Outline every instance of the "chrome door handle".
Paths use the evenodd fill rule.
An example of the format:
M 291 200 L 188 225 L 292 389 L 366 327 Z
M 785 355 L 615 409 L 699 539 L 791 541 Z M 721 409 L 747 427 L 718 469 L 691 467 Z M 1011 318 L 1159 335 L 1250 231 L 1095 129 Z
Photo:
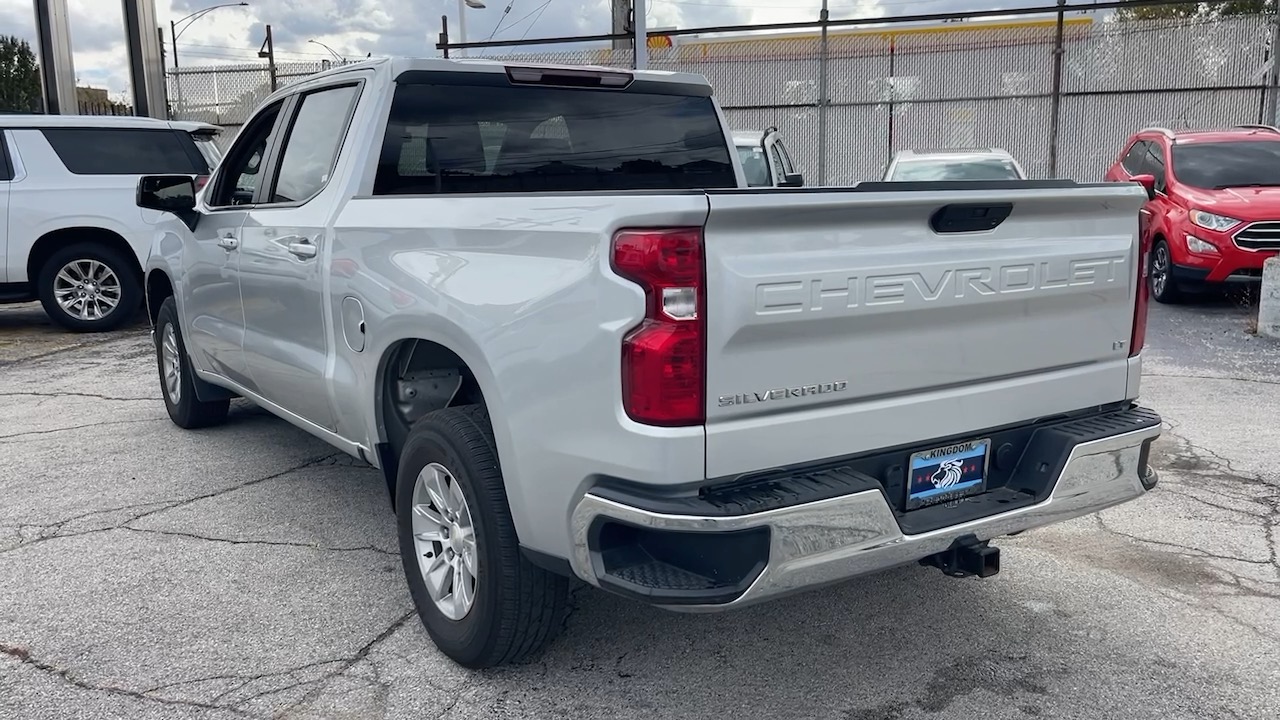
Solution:
M 316 246 L 309 239 L 303 238 L 289 243 L 287 247 L 288 251 L 295 256 L 301 259 L 308 259 L 316 257 L 318 250 Z
M 231 235 L 227 235 L 218 240 L 218 246 L 228 251 L 232 251 L 237 249 L 239 245 L 239 240 L 235 237 Z

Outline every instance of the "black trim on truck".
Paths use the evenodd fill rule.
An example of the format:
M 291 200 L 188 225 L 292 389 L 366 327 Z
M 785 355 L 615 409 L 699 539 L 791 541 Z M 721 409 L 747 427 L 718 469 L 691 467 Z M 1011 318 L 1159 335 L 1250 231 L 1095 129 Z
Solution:
M 656 604 L 681 605 L 711 605 L 731 602 L 741 596 L 760 575 L 768 563 L 771 532 L 765 527 L 712 533 L 652 529 L 601 517 L 590 526 L 588 538 L 592 564 L 601 587 L 625 596 Z
M 513 83 L 506 73 L 485 72 L 418 70 L 408 70 L 395 77 L 398 85 L 431 85 L 469 87 L 555 87 L 589 91 L 695 97 L 713 97 L 713 91 L 710 85 L 637 79 L 624 87 L 582 87 L 548 84 L 544 85 Z
M 868 181 L 851 186 L 835 187 L 811 187 L 791 188 L 785 187 L 709 189 L 705 191 L 708 195 L 759 193 L 814 194 L 832 193 L 907 192 L 930 192 L 996 190 L 1001 191 L 1092 188 L 1112 188 L 1125 183 L 1080 183 L 1070 180 L 1051 179 L 1047 180 L 940 181 L 900 182 Z

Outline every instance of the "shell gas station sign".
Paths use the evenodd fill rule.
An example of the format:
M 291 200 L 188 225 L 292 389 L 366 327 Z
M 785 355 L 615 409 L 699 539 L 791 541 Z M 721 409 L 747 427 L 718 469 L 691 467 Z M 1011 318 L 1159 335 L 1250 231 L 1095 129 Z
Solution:
M 669 49 L 674 47 L 674 40 L 672 36 L 665 34 L 667 32 L 676 28 L 663 27 L 653 29 L 647 36 L 646 46 L 651 50 L 656 50 Z

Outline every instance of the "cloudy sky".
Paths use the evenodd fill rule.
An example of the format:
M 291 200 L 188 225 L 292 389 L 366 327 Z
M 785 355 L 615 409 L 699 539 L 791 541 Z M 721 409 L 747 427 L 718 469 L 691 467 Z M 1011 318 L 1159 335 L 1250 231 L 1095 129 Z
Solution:
M 325 43 L 344 56 L 437 55 L 434 45 L 442 13 L 450 16 L 450 26 L 456 30 L 457 0 L 248 0 L 249 6 L 218 9 L 181 30 L 178 49 L 182 66 L 259 61 L 256 55 L 266 23 L 272 24 L 279 61 L 317 60 L 329 56 L 326 50 L 309 39 Z M 468 32 L 470 40 L 509 39 L 607 33 L 610 25 L 609 0 L 486 0 L 488 8 L 467 10 Z M 76 71 L 80 83 L 109 89 L 115 96 L 127 95 L 129 87 L 125 72 L 121 4 L 115 0 L 69 0 Z M 697 27 L 715 25 L 815 20 L 822 0 L 650 0 L 648 15 L 650 27 Z M 1052 0 L 830 0 L 831 16 L 835 19 L 1002 7 L 1049 5 Z M 15 34 L 35 42 L 32 0 L 0 0 L 0 33 Z M 158 18 L 168 37 L 169 21 L 227 0 L 155 0 Z

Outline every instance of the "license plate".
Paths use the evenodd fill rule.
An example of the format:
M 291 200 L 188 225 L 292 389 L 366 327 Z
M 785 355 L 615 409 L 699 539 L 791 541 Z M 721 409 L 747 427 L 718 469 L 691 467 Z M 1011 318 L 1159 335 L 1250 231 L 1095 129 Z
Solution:
M 906 509 L 910 510 L 956 499 L 979 493 L 985 489 L 991 439 L 982 439 L 945 446 L 922 452 L 912 454 L 910 460 Z

